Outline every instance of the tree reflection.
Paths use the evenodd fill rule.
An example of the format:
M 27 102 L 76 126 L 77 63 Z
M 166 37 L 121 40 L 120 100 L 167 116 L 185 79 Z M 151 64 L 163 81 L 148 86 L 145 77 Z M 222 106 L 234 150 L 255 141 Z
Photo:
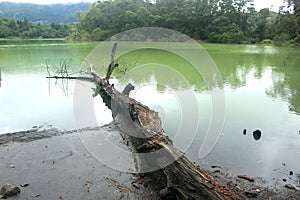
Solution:
M 289 110 L 297 114 L 300 114 L 300 86 L 299 82 L 300 72 L 300 50 L 292 48 L 260 47 L 256 46 L 251 46 L 251 51 L 247 51 L 247 47 L 243 50 L 243 46 L 237 48 L 235 52 L 229 49 L 229 51 L 225 54 L 221 52 L 211 52 L 211 55 L 216 63 L 221 73 L 224 80 L 231 88 L 236 89 L 246 85 L 247 77 L 251 71 L 254 71 L 254 76 L 257 80 L 262 78 L 266 69 L 271 67 L 272 71 L 272 87 L 266 90 L 267 95 L 275 99 L 280 98 L 289 103 Z M 274 50 L 270 49 L 274 48 Z
M 217 45 L 209 44 L 206 49 L 217 66 L 223 79 L 224 83 L 232 89 L 237 89 L 246 85 L 250 75 L 257 79 L 262 79 L 265 74 L 266 70 L 272 70 L 272 86 L 266 90 L 266 94 L 273 98 L 281 98 L 289 103 L 289 110 L 300 115 L 300 86 L 299 82 L 300 72 L 300 50 L 292 48 L 284 48 L 257 46 L 233 45 Z M 177 90 L 192 88 L 196 91 L 205 92 L 208 90 L 207 83 L 190 63 L 175 56 L 167 52 L 148 50 L 150 49 L 132 53 L 121 58 L 122 62 L 127 61 L 127 66 L 131 66 L 124 76 L 121 69 L 119 74 L 114 75 L 118 77 L 125 83 L 132 80 L 137 84 L 147 83 L 153 79 L 157 82 L 157 91 L 164 92 L 167 88 L 171 88 Z M 218 82 L 214 78 L 215 76 L 211 74 L 212 82 Z M 130 69 L 133 74 L 129 74 Z M 160 64 L 151 64 L 158 62 Z
M 266 92 L 267 94 L 273 98 L 277 98 L 279 97 L 288 102 L 289 104 L 289 111 L 293 112 L 297 114 L 300 114 L 300 86 L 299 82 L 300 72 L 300 66 L 299 66 L 291 64 L 285 67 L 279 67 L 275 68 L 273 73 L 272 76 L 273 83 L 273 87 Z M 300 63 L 299 59 L 298 58 L 298 63 Z

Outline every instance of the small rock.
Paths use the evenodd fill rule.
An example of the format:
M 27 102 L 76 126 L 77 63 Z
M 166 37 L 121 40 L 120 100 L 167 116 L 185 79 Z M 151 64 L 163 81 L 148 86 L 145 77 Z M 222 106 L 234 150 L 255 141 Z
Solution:
M 236 187 L 236 189 L 240 190 L 244 190 L 239 186 L 238 185 L 234 187 Z
M 293 171 L 290 171 L 289 174 L 291 176 L 294 174 Z
M 21 184 L 20 187 L 27 187 L 31 184 L 26 183 L 25 184 Z
M 5 185 L 1 188 L 0 193 L 4 198 L 11 197 L 16 195 L 20 193 L 21 192 L 20 188 L 13 184 L 9 183 Z
M 260 194 L 258 192 L 252 191 L 246 191 L 245 193 L 247 197 L 252 198 L 258 198 L 256 197 Z
M 247 129 L 244 129 L 243 132 L 244 135 L 246 135 L 247 131 Z
M 10 168 L 14 168 L 16 167 L 12 164 L 10 164 L 9 166 Z
M 254 178 L 249 176 L 243 175 L 238 175 L 238 178 L 244 179 L 250 181 L 250 182 L 254 182 Z
M 286 184 L 285 187 L 292 190 L 296 190 L 295 186 L 294 186 L 290 184 Z
M 253 133 L 253 137 L 255 140 L 259 140 L 260 139 L 262 134 L 260 130 L 256 129 L 258 130 L 255 130 Z
M 213 168 L 218 168 L 222 169 L 222 167 L 220 166 L 214 165 L 210 167 Z
M 282 181 L 285 182 L 288 180 L 284 178 L 283 177 Z
M 213 171 L 211 172 L 213 173 L 220 173 L 220 171 L 221 170 L 217 169 Z

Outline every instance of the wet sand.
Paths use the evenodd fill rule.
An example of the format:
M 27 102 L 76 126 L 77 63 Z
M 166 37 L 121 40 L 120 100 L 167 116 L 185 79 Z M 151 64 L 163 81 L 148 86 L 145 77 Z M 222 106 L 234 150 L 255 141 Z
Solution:
M 151 199 L 150 193 L 142 189 L 138 190 L 131 185 L 135 178 L 133 175 L 116 171 L 102 164 L 91 156 L 84 147 L 81 142 L 78 134 L 85 134 L 89 130 L 82 130 L 80 133 L 71 131 L 67 132 L 60 132 L 55 129 L 51 129 L 40 132 L 34 130 L 6 135 L 0 135 L 0 185 L 1 187 L 7 183 L 12 183 L 20 187 L 21 191 L 20 195 L 10 198 L 11 199 L 49 199 L 53 200 L 58 199 L 84 199 L 88 200 L 117 199 Z M 96 131 L 108 131 L 103 128 Z M 8 142 L 10 140 L 15 142 Z
M 12 183 L 20 187 L 22 193 L 9 199 L 43 199 L 47 200 L 73 199 L 99 200 L 106 199 L 157 199 L 155 191 L 151 191 L 151 187 L 144 187 L 143 185 L 131 184 L 137 180 L 135 175 L 114 170 L 104 165 L 89 154 L 80 140 L 79 134 L 105 134 L 112 131 L 110 126 L 105 126 L 100 128 L 86 129 L 75 131 L 62 131 L 52 128 L 36 127 L 31 130 L 8 134 L 0 135 L 0 187 L 8 183 Z M 253 183 L 247 180 L 241 179 L 227 173 L 222 169 L 220 173 L 215 169 L 211 169 L 211 175 L 220 183 L 227 186 L 247 198 L 253 196 L 257 199 L 300 199 L 300 194 L 299 190 L 291 190 L 281 185 L 271 186 L 260 178 L 255 178 Z

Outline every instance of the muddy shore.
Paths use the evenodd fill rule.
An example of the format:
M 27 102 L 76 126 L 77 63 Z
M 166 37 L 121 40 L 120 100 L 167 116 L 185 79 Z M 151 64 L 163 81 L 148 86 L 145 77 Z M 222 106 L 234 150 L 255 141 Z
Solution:
M 93 199 L 158 199 L 157 192 L 151 189 L 150 184 L 146 184 L 141 178 L 129 173 L 121 172 L 112 169 L 106 166 L 94 158 L 86 149 L 82 143 L 79 136 L 81 134 L 104 134 L 110 132 L 115 131 L 113 127 L 109 126 L 68 131 L 60 131 L 54 128 L 40 126 L 42 127 L 34 127 L 30 130 L 0 135 L 0 187 L 8 183 L 12 183 L 20 187 L 22 193 L 9 199 Z M 287 187 L 283 184 L 270 185 L 261 178 L 255 177 L 238 177 L 229 173 L 217 166 L 206 169 L 218 182 L 229 187 L 247 199 L 293 199 L 300 200 L 300 192 L 296 185 L 294 189 Z

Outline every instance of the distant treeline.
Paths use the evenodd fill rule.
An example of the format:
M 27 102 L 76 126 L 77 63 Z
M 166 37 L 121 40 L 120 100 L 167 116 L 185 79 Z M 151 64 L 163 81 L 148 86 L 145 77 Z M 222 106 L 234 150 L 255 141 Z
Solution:
M 68 25 L 64 24 L 57 24 L 53 23 L 49 24 L 45 24 L 29 22 L 26 16 L 23 20 L 20 20 L 0 17 L 0 38 L 21 38 L 25 39 L 34 38 L 64 38 L 68 36 L 71 32 L 71 30 L 72 24 Z
M 299 28 L 300 22 L 300 0 L 288 0 L 290 5 L 293 10 L 286 12 L 287 8 L 282 7 L 278 12 L 271 12 L 268 8 L 256 11 L 253 4 L 253 0 L 225 0 L 221 1 L 217 0 L 150 0 L 108 0 L 106 1 L 99 1 L 91 5 L 86 12 L 79 12 L 79 21 L 69 37 L 78 40 L 103 40 L 115 34 L 132 28 L 153 26 L 156 27 L 163 27 L 179 31 L 188 35 L 195 39 L 205 40 L 210 42 L 223 43 L 254 43 L 263 42 L 268 43 L 274 41 L 278 43 L 285 43 L 291 45 L 295 45 L 300 42 Z
M 256 11 L 253 4 L 253 0 L 177 0 L 105 0 L 91 4 L 85 12 L 80 11 L 78 14 L 79 18 L 77 23 L 66 25 L 52 23 L 48 25 L 28 22 L 27 16 L 23 20 L 0 18 L 0 38 L 7 37 L 35 38 L 39 37 L 46 38 L 60 38 L 64 37 L 75 40 L 104 40 L 115 34 L 134 28 L 143 27 L 162 27 L 172 29 L 183 33 L 197 40 L 203 40 L 216 43 L 275 43 L 279 45 L 285 45 L 294 46 L 300 44 L 300 0 L 281 0 L 288 3 L 290 7 L 281 7 L 278 12 L 272 12 L 267 8 Z

